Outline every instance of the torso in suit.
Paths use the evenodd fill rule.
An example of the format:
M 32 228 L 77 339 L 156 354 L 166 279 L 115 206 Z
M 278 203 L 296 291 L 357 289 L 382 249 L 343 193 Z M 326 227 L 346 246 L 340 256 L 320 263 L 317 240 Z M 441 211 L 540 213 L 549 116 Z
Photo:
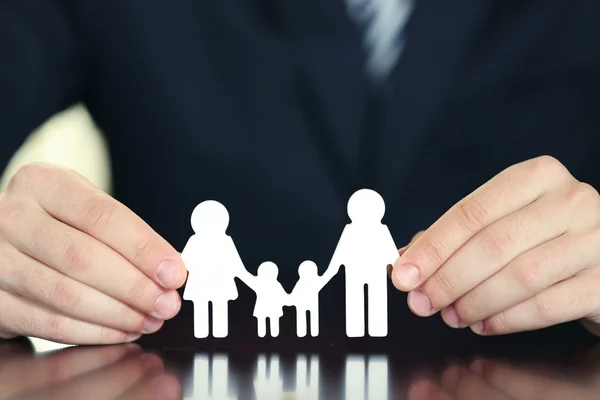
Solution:
M 134 210 L 177 248 L 181 250 L 192 233 L 189 221 L 191 210 L 202 200 L 215 199 L 227 206 L 231 217 L 229 232 L 250 272 L 267 259 L 280 266 L 280 279 L 289 292 L 297 279 L 298 264 L 310 258 L 324 271 L 347 219 L 346 200 L 358 187 L 376 189 L 386 200 L 385 220 L 399 248 L 417 231 L 426 228 L 456 202 L 511 164 L 548 153 L 563 162 L 576 177 L 600 188 L 600 172 L 597 151 L 600 140 L 600 23 L 600 3 L 594 0 L 565 1 L 543 0 L 418 1 L 406 31 L 406 47 L 388 82 L 374 89 L 365 77 L 361 33 L 346 14 L 342 0 L 266 0 L 255 2 L 224 0 L 143 1 L 9 0 L 0 7 L 0 155 L 3 165 L 28 132 L 53 113 L 77 101 L 83 100 L 109 141 L 114 173 L 115 197 Z M 409 315 L 403 294 L 390 290 L 391 336 L 402 330 L 426 331 L 432 327 L 444 328 L 440 320 L 426 321 Z M 321 302 L 344 308 L 339 276 L 321 292 Z M 171 333 L 191 327 L 188 302 Z M 252 327 L 251 303 L 233 305 L 245 323 Z M 344 318 L 331 310 L 331 320 Z M 251 295 L 245 287 L 239 297 Z

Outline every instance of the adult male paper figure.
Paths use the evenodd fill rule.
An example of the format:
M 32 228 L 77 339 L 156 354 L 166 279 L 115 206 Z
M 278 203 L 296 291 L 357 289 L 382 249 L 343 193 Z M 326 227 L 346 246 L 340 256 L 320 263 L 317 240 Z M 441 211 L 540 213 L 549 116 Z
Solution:
M 182 258 L 189 272 L 189 276 L 182 299 L 194 302 L 194 334 L 196 338 L 206 338 L 209 334 L 209 303 L 212 304 L 212 317 L 213 337 L 222 338 L 228 336 L 228 301 L 237 299 L 238 295 L 235 278 L 246 272 L 245 267 L 231 237 L 225 233 L 229 223 L 229 212 L 220 202 L 209 200 L 201 203 L 194 209 L 191 220 L 192 227 L 195 233 L 189 240 L 182 253 Z
M 361 337 L 365 335 L 365 310 L 364 287 L 367 286 L 368 304 L 368 335 L 374 337 L 387 337 L 388 327 L 387 286 L 388 282 L 387 267 L 398 258 L 398 251 L 388 227 L 380 222 L 385 214 L 385 204 L 381 196 L 375 191 L 368 189 L 361 189 L 353 194 L 349 200 L 347 208 L 351 223 L 345 226 L 331 261 L 330 268 L 344 265 L 346 277 L 345 289 L 346 293 L 346 332 L 348 337 Z

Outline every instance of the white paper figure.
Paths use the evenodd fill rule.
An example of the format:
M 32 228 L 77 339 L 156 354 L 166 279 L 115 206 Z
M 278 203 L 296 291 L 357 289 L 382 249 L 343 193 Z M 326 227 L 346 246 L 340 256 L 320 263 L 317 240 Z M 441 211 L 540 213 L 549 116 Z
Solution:
M 182 299 L 194 302 L 194 333 L 196 338 L 206 338 L 209 334 L 209 303 L 212 304 L 212 319 L 213 337 L 222 338 L 228 336 L 228 301 L 237 299 L 238 295 L 235 278 L 246 271 L 242 261 L 231 237 L 225 233 L 229 223 L 229 213 L 223 205 L 215 201 L 209 200 L 201 203 L 194 209 L 191 219 L 192 227 L 195 233 L 189 240 L 182 253 L 182 258 L 189 272 L 187 282 Z
M 257 370 L 255 379 L 253 383 L 255 389 L 256 399 L 283 399 L 284 394 L 283 385 L 283 380 L 281 377 L 279 363 L 279 357 L 276 355 L 271 355 L 267 364 L 267 359 L 265 355 L 260 355 L 257 362 Z
M 264 262 L 259 266 L 256 277 L 245 270 L 238 276 L 242 281 L 256 293 L 256 301 L 253 315 L 257 318 L 257 328 L 259 337 L 266 337 L 266 320 L 268 317 L 270 324 L 270 333 L 273 338 L 279 336 L 279 320 L 283 313 L 283 307 L 290 305 L 290 298 L 288 294 L 277 279 L 278 275 L 278 267 L 272 262 Z
M 284 393 L 288 395 L 286 398 L 291 398 L 306 400 L 319 400 L 319 359 L 317 355 L 312 355 L 310 358 L 310 362 L 307 361 L 307 357 L 304 355 L 298 355 L 296 361 L 296 387 L 294 391 Z
M 388 362 L 386 356 L 369 356 L 367 364 L 366 356 L 347 356 L 345 371 L 345 400 L 385 400 L 389 398 L 388 367 Z
M 237 395 L 229 395 L 229 391 L 232 385 L 229 378 L 228 357 L 224 354 L 217 354 L 210 357 L 206 354 L 199 354 L 195 356 L 194 361 L 192 377 L 192 381 L 189 388 L 186 388 L 186 394 L 183 400 L 237 400 Z
M 353 194 L 349 200 L 347 210 L 352 223 L 345 226 L 331 261 L 330 268 L 344 265 L 346 277 L 346 331 L 348 337 L 361 337 L 365 335 L 365 310 L 364 287 L 367 286 L 368 304 L 368 334 L 373 337 L 384 337 L 388 334 L 387 285 L 388 281 L 387 266 L 393 263 L 398 257 L 398 252 L 389 229 L 380 222 L 385 214 L 385 204 L 381 196 L 375 191 L 368 189 L 361 189 Z
M 296 307 L 297 323 L 297 337 L 305 337 L 307 333 L 307 311 L 310 315 L 310 326 L 311 336 L 315 337 L 319 335 L 319 291 L 338 273 L 340 265 L 331 265 L 328 269 L 322 276 L 318 276 L 318 269 L 316 264 L 311 261 L 304 261 L 298 268 L 299 279 L 291 293 L 291 303 Z

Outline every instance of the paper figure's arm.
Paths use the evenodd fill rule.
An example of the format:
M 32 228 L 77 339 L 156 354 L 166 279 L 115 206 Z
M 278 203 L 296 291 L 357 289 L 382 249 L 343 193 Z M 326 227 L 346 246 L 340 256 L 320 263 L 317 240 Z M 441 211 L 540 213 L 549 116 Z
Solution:
M 393 265 L 396 260 L 397 260 L 399 256 L 398 249 L 389 230 L 389 229 L 386 225 L 385 229 L 386 231 L 387 243 L 385 245 L 386 252 L 390 253 L 386 255 L 386 258 L 388 265 Z
M 332 258 L 326 271 L 320 278 L 324 280 L 323 287 L 332 278 L 337 274 L 341 266 L 344 262 L 344 254 L 346 253 L 345 248 L 347 247 L 345 244 L 346 242 L 348 226 L 346 226 L 341 234 L 340 239 L 333 254 Z
M 258 279 L 258 277 L 253 275 L 250 273 L 245 269 L 238 271 L 237 276 L 239 279 L 251 289 L 256 292 L 256 282 Z
M 342 265 L 341 263 L 335 264 L 332 263 L 324 273 L 319 277 L 319 281 L 318 291 L 320 291 L 323 287 L 327 285 L 332 278 L 339 272 L 340 266 Z

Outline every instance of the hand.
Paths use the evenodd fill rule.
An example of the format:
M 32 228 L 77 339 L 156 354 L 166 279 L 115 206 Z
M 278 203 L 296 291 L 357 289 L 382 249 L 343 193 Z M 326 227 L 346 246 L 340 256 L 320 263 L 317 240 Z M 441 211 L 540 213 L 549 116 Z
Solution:
M 165 321 L 176 315 L 181 307 L 181 300 L 175 289 L 180 287 L 186 279 L 186 270 L 179 253 L 130 210 L 72 171 L 44 164 L 32 164 L 22 168 L 12 179 L 0 197 L 0 317 L 0 338 L 31 336 L 69 344 L 113 344 L 135 340 L 143 333 L 155 333 Z
M 517 368 L 503 363 L 491 360 L 475 360 L 469 367 L 457 366 L 450 366 L 443 371 L 440 384 L 428 379 L 415 381 L 408 390 L 407 400 L 535 400 L 539 399 L 550 400 L 584 400 L 596 398 L 599 390 L 598 381 L 598 359 L 591 371 L 579 371 L 575 374 L 570 370 L 553 367 L 521 367 Z
M 60 399 L 93 398 L 113 399 L 117 398 L 132 399 L 157 398 L 157 393 L 162 394 L 160 398 L 175 399 L 181 398 L 181 385 L 177 379 L 165 373 L 163 361 L 156 355 L 143 352 L 138 345 L 118 345 L 114 346 L 88 347 L 71 347 L 39 358 L 32 354 L 16 354 L 0 360 L 0 385 L 2 389 L 0 399 Z
M 420 316 L 430 316 L 440 311 L 445 322 L 451 327 L 460 328 L 470 326 L 473 331 L 483 335 L 505 334 L 542 328 L 574 320 L 584 319 L 589 330 L 600 332 L 600 207 L 600 197 L 594 188 L 575 179 L 561 163 L 550 157 L 544 156 L 515 165 L 505 170 L 454 206 L 406 249 L 395 264 L 392 279 L 397 289 L 409 292 L 408 300 L 411 311 Z

